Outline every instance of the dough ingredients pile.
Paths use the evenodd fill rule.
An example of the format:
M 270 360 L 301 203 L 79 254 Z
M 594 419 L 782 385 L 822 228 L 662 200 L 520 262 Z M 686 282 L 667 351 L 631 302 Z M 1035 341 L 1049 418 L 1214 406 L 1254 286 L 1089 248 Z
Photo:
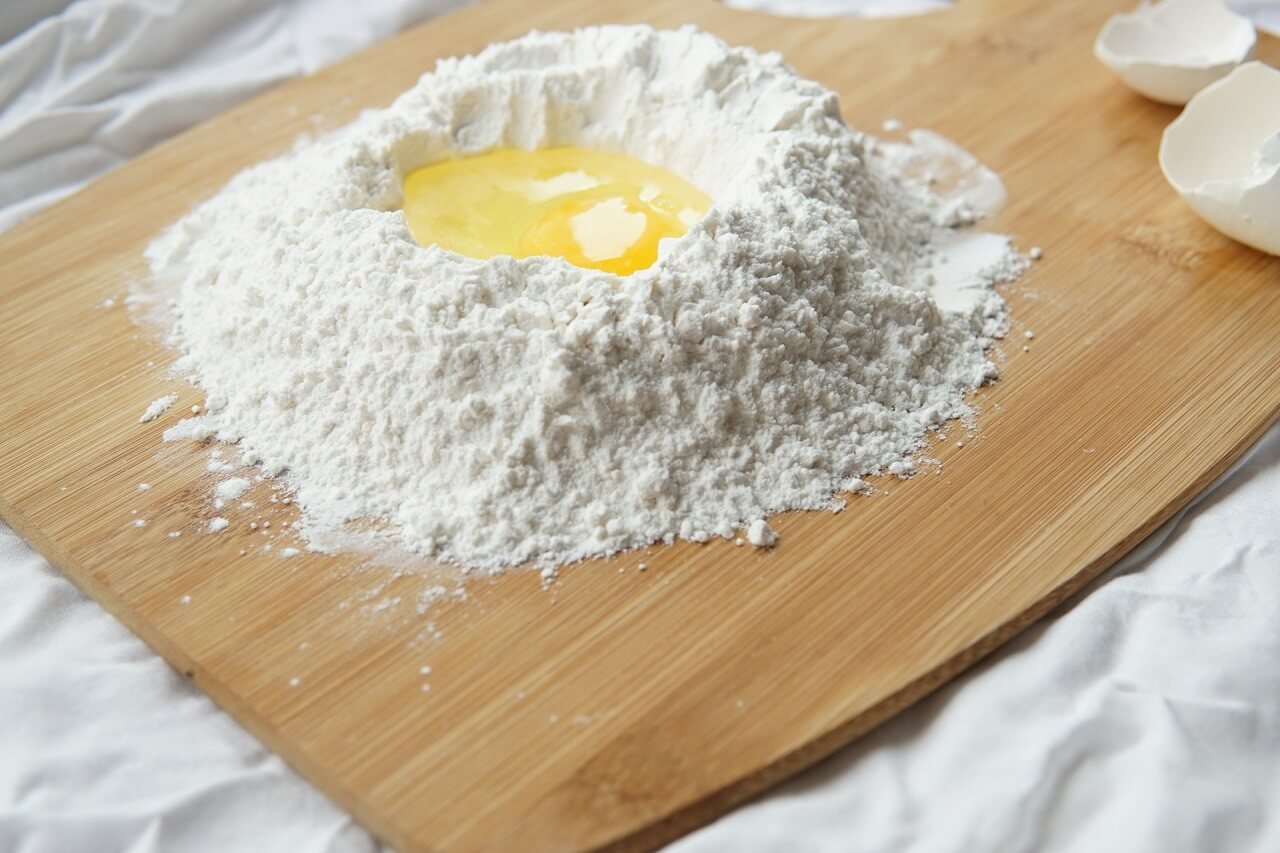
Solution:
M 842 122 L 836 94 L 793 73 L 778 56 L 730 46 L 693 28 L 603 27 L 568 33 L 534 33 L 465 58 L 444 60 L 388 108 L 241 174 L 154 241 L 147 252 L 156 290 L 172 302 L 172 343 L 183 352 L 177 366 L 207 393 L 206 408 L 165 435 L 237 442 L 245 462 L 286 478 L 303 510 L 302 531 L 314 548 L 328 549 L 348 536 L 369 537 L 474 569 L 492 570 L 529 561 L 554 565 L 666 540 L 750 537 L 753 544 L 773 544 L 767 516 L 786 509 L 839 508 L 839 493 L 862 490 L 869 471 L 909 475 L 928 431 L 968 412 L 963 395 L 997 374 L 985 352 L 1007 327 L 1005 305 L 992 286 L 1016 276 L 1024 264 L 1004 238 L 987 234 L 980 260 L 968 259 L 967 297 L 943 311 L 932 290 L 970 210 L 905 177 L 886 147 Z M 576 267 L 557 257 L 473 259 L 413 240 L 401 211 L 403 177 L 426 163 L 503 148 L 532 149 L 564 145 L 621 152 L 673 171 L 712 197 L 715 205 L 680 238 L 663 239 L 656 264 L 626 276 Z M 347 521 L 377 518 L 377 531 L 355 534 Z

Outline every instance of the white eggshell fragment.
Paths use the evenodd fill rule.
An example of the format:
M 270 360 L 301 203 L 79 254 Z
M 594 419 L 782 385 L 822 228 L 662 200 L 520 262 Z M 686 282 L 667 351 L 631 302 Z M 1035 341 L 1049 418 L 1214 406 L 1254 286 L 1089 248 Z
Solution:
M 1132 13 L 1113 16 L 1104 26 L 1095 43 L 1095 55 L 1127 85 L 1141 94 L 1161 102 L 1178 105 L 1184 104 L 1199 91 L 1227 74 L 1250 56 L 1257 38 L 1253 25 L 1248 19 L 1229 11 L 1222 0 L 1167 0 L 1153 5 L 1144 3 Z
M 1271 254 L 1280 255 L 1280 72 L 1259 62 L 1249 62 L 1199 93 L 1164 133 L 1159 155 L 1160 165 L 1167 179 L 1199 216 L 1231 238 Z

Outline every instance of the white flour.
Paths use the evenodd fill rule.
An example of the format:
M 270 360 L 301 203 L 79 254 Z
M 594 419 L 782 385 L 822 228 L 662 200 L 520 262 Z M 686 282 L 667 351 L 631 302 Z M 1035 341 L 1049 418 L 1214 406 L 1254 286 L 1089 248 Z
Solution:
M 173 341 L 185 352 L 180 364 L 207 393 L 207 413 L 170 430 L 170 436 L 237 440 L 246 460 L 287 476 L 304 511 L 301 531 L 319 548 L 349 519 L 383 519 L 382 536 L 414 551 L 488 570 L 533 559 L 551 565 L 664 540 L 746 536 L 759 547 L 776 541 L 764 517 L 789 508 L 836 508 L 838 492 L 864 488 L 860 475 L 887 469 L 905 476 L 928 430 L 967 412 L 962 395 L 997 373 L 984 352 L 1005 327 L 1004 305 L 990 285 L 1017 274 L 1021 259 L 998 237 L 972 270 L 968 299 L 944 311 L 928 293 L 958 207 L 903 179 L 892 157 L 870 156 L 871 140 L 842 123 L 835 94 L 792 73 L 777 56 L 729 46 L 700 31 L 610 27 L 531 36 L 441 64 L 386 110 L 369 114 L 346 130 L 248 170 L 155 241 L 146 252 L 154 274 L 176 300 Z M 712 196 L 716 206 L 682 238 L 665 242 L 655 266 L 623 278 L 547 258 L 473 260 L 413 241 L 398 210 L 402 175 L 433 160 L 506 146 L 529 148 L 569 144 L 625 152 L 683 175 Z
M 153 400 L 145 409 L 139 420 L 142 423 L 147 423 L 155 420 L 171 408 L 178 401 L 178 395 L 174 394 L 169 394 Z

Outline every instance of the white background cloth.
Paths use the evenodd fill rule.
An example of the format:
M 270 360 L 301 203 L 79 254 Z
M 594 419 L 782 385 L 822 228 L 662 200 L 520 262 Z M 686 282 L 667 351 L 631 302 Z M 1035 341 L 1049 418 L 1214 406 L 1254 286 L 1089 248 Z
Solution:
M 1280 851 L 1280 428 L 1273 428 L 1232 473 L 1083 594 L 969 674 L 826 762 L 673 846 L 679 851 L 1031 851 Z M 0 851 L 362 851 L 378 849 L 374 840 L 0 525 Z M 287 1 L 259 0 L 23 0 L 0 5 L 0 226 L 12 224 L 153 144 L 285 78 L 305 73 L 454 4 L 440 0 Z M 927 125 L 927 115 L 902 118 Z

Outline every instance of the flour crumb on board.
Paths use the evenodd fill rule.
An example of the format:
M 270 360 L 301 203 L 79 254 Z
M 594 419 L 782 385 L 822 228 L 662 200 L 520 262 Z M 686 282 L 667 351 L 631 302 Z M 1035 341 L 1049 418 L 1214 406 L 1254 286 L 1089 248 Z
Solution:
M 226 518 L 218 516 L 211 519 L 208 524 L 208 529 L 210 533 L 218 533 L 226 530 L 229 525 L 229 522 Z
M 240 497 L 250 488 L 251 484 L 248 479 L 241 477 L 233 477 L 219 483 L 214 490 L 215 499 L 225 501 L 229 501 L 234 500 Z
M 224 459 L 220 450 L 216 449 L 210 451 L 206 464 L 207 470 L 212 473 L 228 473 L 234 471 L 236 466 Z
M 418 595 L 416 606 L 417 614 L 423 615 L 430 611 L 435 604 L 446 596 L 448 592 L 444 586 L 436 585 L 425 590 Z
M 177 394 L 168 394 L 154 400 L 146 407 L 139 420 L 140 423 L 146 423 L 154 421 L 176 404 L 179 398 Z
M 748 529 L 747 538 L 752 545 L 759 548 L 771 547 L 777 543 L 779 536 L 764 519 L 757 519 L 751 523 Z

